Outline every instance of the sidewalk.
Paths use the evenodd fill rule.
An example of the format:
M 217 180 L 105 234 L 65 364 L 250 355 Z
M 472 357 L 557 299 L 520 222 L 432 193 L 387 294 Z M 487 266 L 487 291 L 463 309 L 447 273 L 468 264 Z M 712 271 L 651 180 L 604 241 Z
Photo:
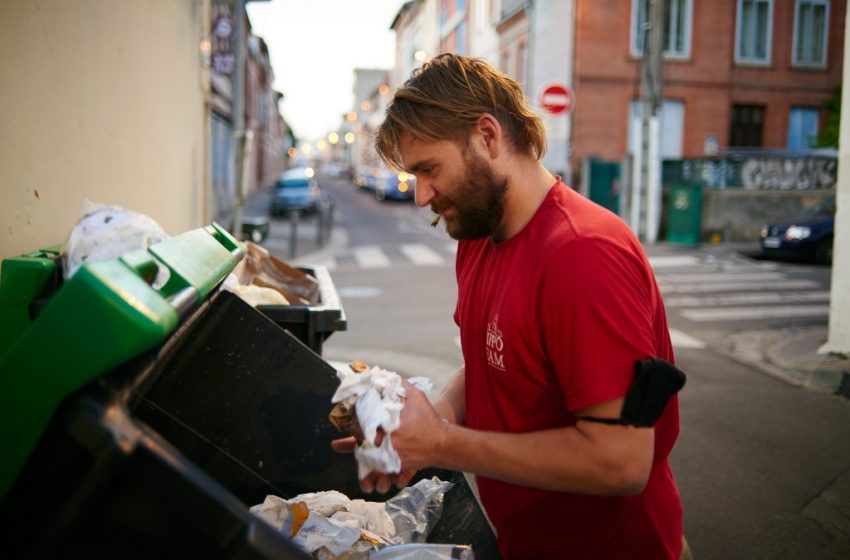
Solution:
M 826 326 L 818 325 L 807 327 L 798 327 L 781 330 L 750 331 L 743 333 L 736 333 L 726 338 L 717 350 L 740 362 L 756 367 L 760 370 L 796 386 L 801 386 L 807 389 L 841 396 L 850 400 L 850 357 L 817 353 L 827 340 L 828 330 Z M 697 247 L 681 246 L 661 243 L 644 248 L 650 257 L 701 256 L 708 259 L 732 255 L 749 255 L 758 253 L 758 244 L 754 243 L 739 243 L 703 244 Z

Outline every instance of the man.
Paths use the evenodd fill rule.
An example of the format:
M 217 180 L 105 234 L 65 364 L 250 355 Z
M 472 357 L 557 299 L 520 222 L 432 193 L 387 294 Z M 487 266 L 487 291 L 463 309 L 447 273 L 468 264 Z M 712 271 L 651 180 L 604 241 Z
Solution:
M 678 434 L 678 400 L 673 396 L 657 424 L 650 428 L 601 422 L 597 419 L 619 419 L 636 361 L 651 357 L 673 360 L 663 303 L 649 264 L 636 238 L 619 218 L 569 189 L 539 163 L 546 142 L 541 121 L 525 106 L 520 86 L 482 61 L 445 53 L 429 62 L 396 92 L 376 139 L 377 150 L 386 163 L 417 175 L 416 202 L 442 216 L 448 233 L 459 241 L 457 260 L 458 300 L 454 318 L 460 327 L 464 364 L 435 405 L 409 384 L 400 428 L 390 436 L 405 469 L 397 476 L 374 473 L 361 483 L 365 491 L 386 491 L 392 481 L 403 487 L 415 470 L 432 466 L 476 473 L 482 502 L 496 529 L 504 558 L 595 558 L 650 559 L 678 558 L 682 550 L 682 507 L 667 459 Z M 340 440 L 334 447 L 349 451 L 353 442 Z

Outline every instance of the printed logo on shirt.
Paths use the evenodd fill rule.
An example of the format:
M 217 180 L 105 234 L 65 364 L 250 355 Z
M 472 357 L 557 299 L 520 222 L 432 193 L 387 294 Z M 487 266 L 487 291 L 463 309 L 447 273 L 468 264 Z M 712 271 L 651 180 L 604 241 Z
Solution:
M 504 342 L 502 332 L 498 327 L 498 314 L 487 324 L 486 343 L 487 360 L 489 365 L 501 371 L 505 371 L 503 348 L 504 350 Z

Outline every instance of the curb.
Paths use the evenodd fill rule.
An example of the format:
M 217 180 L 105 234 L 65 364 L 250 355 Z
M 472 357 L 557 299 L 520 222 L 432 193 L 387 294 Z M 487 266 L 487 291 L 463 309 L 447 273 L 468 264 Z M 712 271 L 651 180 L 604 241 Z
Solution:
M 771 331 L 753 331 L 735 334 L 732 338 L 726 338 L 718 344 L 711 344 L 708 349 L 737 362 L 757 369 L 761 372 L 794 386 L 821 393 L 833 395 L 850 400 L 850 361 L 815 353 L 820 346 L 817 342 L 822 336 L 822 329 L 816 328 L 794 333 Z

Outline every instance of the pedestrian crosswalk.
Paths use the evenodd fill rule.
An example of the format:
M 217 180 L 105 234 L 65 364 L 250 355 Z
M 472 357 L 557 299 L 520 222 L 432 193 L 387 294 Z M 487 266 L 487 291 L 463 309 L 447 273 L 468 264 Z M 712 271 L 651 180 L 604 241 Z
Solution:
M 729 256 L 726 261 L 708 260 L 690 263 L 684 266 L 658 266 L 653 262 L 654 271 L 668 310 L 694 323 L 755 321 L 779 319 L 826 318 L 829 313 L 830 292 L 827 285 L 810 278 L 802 278 L 794 274 L 791 268 L 783 268 L 775 263 L 764 263 Z
M 365 245 L 348 248 L 333 255 L 317 259 L 313 259 L 312 263 L 324 266 L 331 270 L 348 269 L 346 268 L 380 269 L 401 266 L 432 267 L 445 266 L 453 266 L 457 249 L 456 243 L 452 242 L 437 245 L 421 243 L 412 243 L 393 245 Z

